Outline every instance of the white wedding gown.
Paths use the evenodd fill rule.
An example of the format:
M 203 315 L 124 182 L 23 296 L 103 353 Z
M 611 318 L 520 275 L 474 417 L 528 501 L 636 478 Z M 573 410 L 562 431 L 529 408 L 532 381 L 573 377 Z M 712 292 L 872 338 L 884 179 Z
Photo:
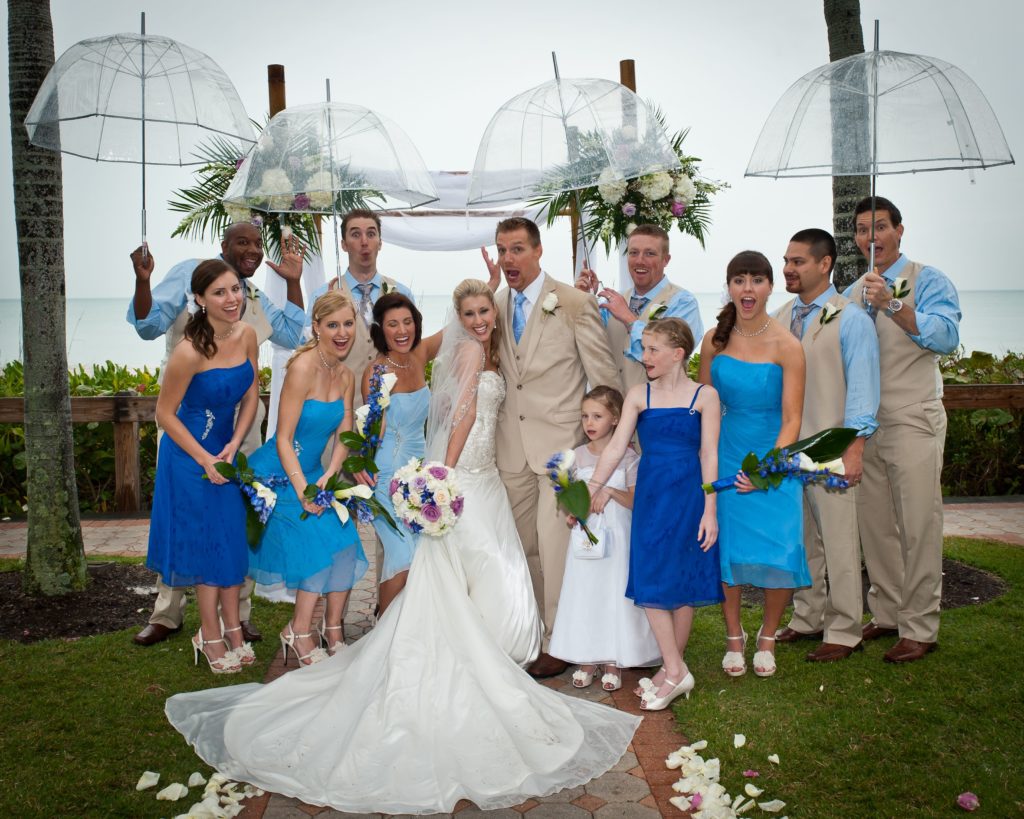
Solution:
M 457 527 L 447 537 L 421 539 L 405 588 L 369 634 L 327 661 L 290 672 L 268 685 L 249 684 L 176 695 L 167 700 L 166 715 L 205 761 L 228 777 L 313 804 L 345 811 L 420 814 L 451 811 L 461 797 L 485 809 L 506 807 L 582 784 L 612 768 L 625 751 L 640 720 L 605 706 L 565 696 L 535 682 L 519 667 L 538 653 L 541 629 L 528 572 L 505 491 L 494 465 L 494 424 L 506 388 L 500 375 L 486 372 L 480 376 L 476 420 L 458 465 L 457 476 L 466 507 Z

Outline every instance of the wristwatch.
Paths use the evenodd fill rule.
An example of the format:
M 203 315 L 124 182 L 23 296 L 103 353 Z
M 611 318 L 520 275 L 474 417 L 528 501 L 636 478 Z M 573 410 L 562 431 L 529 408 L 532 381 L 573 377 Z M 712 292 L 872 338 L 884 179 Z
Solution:
M 900 311 L 903 307 L 903 302 L 897 298 L 893 298 L 889 300 L 887 307 L 887 312 L 891 315 L 896 313 Z

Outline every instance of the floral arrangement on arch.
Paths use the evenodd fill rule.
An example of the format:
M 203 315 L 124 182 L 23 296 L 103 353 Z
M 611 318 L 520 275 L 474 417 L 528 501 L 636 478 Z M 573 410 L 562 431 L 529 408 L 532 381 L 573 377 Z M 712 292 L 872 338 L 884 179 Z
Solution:
M 689 156 L 682 146 L 689 129 L 675 132 L 671 139 L 671 146 L 680 163 L 680 168 L 668 171 L 660 170 L 634 178 L 626 179 L 612 168 L 606 167 L 595 186 L 560 192 L 558 179 L 573 178 L 573 172 L 557 171 L 550 175 L 547 185 L 555 192 L 538 195 L 530 204 L 543 206 L 549 228 L 564 211 L 578 206 L 582 212 L 582 232 L 589 242 L 601 239 L 607 253 L 621 241 L 625 241 L 638 224 L 657 224 L 670 233 L 674 227 L 680 232 L 694 237 L 703 247 L 710 222 L 711 198 L 720 191 L 729 187 L 728 183 L 711 181 L 699 176 L 699 157 Z M 586 167 L 606 166 L 604 144 L 597 136 L 578 134 L 579 159 L 571 164 Z M 636 133 L 632 126 L 623 126 L 612 138 L 635 143 Z M 664 114 L 655 109 L 654 117 L 659 128 L 665 130 Z

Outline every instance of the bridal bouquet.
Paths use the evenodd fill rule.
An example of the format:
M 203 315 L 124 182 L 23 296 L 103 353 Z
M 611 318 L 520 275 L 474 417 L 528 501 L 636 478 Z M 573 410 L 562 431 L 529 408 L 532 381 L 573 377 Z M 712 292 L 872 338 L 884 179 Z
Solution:
M 575 455 L 573 450 L 564 450 L 553 455 L 545 465 L 549 479 L 556 494 L 556 502 L 569 514 L 577 519 L 577 524 L 586 534 L 591 544 L 598 544 L 598 538 L 588 527 L 586 521 L 590 513 L 590 494 L 586 482 L 577 478 L 574 466 Z
M 798 478 L 803 484 L 822 483 L 829 489 L 846 489 L 849 485 L 843 477 L 844 469 L 841 456 L 857 435 L 857 429 L 840 427 L 827 429 L 784 448 L 774 448 L 759 459 L 752 451 L 742 460 L 742 469 L 756 488 L 763 490 L 777 488 L 786 477 Z M 709 494 L 733 488 L 738 475 L 732 476 L 701 485 L 705 493 Z
M 382 438 L 383 412 L 390 404 L 390 393 L 398 377 L 393 373 L 386 373 L 384 365 L 379 364 L 374 366 L 369 382 L 368 404 L 356 409 L 355 416 L 356 431 L 342 432 L 339 437 L 342 443 L 352 452 L 345 460 L 343 466 L 347 472 L 354 474 L 364 470 L 370 473 L 375 473 L 379 471 L 374 459 Z
M 261 540 L 265 527 L 276 504 L 277 496 L 272 487 L 287 483 L 286 479 L 272 476 L 265 478 L 261 481 L 256 479 L 254 472 L 249 468 L 246 456 L 240 452 L 236 455 L 236 464 L 221 462 L 216 463 L 215 467 L 219 474 L 238 485 L 247 502 L 246 509 L 246 536 L 250 547 L 256 548 Z M 203 479 L 208 479 L 204 473 Z
M 463 511 L 465 498 L 460 494 L 451 469 L 436 461 L 424 463 L 419 458 L 413 458 L 395 473 L 388 488 L 396 513 L 409 530 L 416 534 L 424 534 L 436 537 L 445 534 L 454 527 Z
M 370 487 L 359 484 L 350 484 L 343 481 L 336 475 L 331 475 L 323 488 L 313 484 L 308 484 L 304 491 L 305 498 L 318 506 L 333 509 L 343 525 L 353 518 L 362 523 L 368 523 L 376 518 L 380 518 L 397 532 L 398 528 L 393 518 L 386 508 L 373 495 L 373 491 Z M 306 519 L 309 513 L 303 511 L 299 519 Z

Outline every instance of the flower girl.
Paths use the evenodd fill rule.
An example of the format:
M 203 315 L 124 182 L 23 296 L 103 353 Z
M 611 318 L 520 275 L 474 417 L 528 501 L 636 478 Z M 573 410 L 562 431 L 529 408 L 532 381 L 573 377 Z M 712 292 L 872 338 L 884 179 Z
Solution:
M 664 663 L 652 680 L 642 679 L 637 690 L 643 710 L 661 710 L 695 686 L 683 658 L 691 627 L 694 607 L 715 604 L 722 600 L 719 559 L 715 546 L 718 532 L 715 495 L 702 493 L 701 483 L 717 480 L 717 453 L 721 410 L 717 392 L 711 387 L 694 383 L 687 375 L 686 364 L 695 344 L 689 326 L 677 317 L 651 321 L 643 332 L 643 361 L 650 383 L 635 385 L 626 396 L 620 424 L 602 454 L 591 479 L 592 512 L 601 512 L 612 498 L 613 474 L 636 430 L 643 450 L 636 483 L 628 582 L 625 595 L 645 611 Z
M 592 515 L 587 522 L 599 537 L 599 544 L 592 545 L 579 526 L 573 529 L 549 652 L 554 656 L 581 666 L 573 675 L 573 685 L 581 689 L 591 685 L 599 664 L 605 665 L 601 685 L 607 692 L 621 688 L 620 668 L 650 665 L 661 655 L 643 611 L 624 596 L 629 568 L 629 550 L 634 488 L 640 458 L 634 450 L 627 448 L 607 482 L 610 500 L 601 515 Z M 587 480 L 611 440 L 622 413 L 623 398 L 620 392 L 608 386 L 598 386 L 585 395 L 582 402 L 582 425 L 589 442 L 575 449 L 575 463 L 580 478 Z

